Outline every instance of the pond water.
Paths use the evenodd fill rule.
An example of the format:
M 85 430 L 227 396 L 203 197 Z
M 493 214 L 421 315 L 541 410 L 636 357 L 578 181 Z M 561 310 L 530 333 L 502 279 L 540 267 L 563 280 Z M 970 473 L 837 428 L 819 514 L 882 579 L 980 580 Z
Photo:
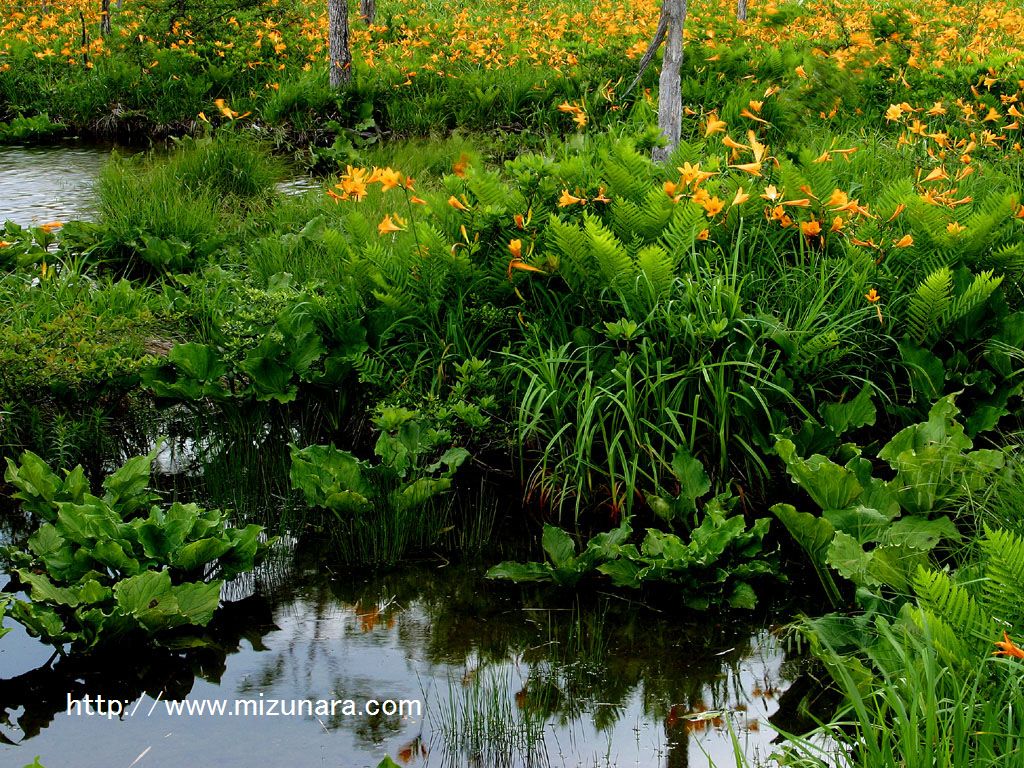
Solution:
M 156 426 L 128 430 L 85 464 L 94 475 L 110 469 L 127 455 L 146 452 L 156 435 L 173 435 L 158 459 L 158 484 L 170 496 L 228 508 L 272 527 L 282 540 L 270 562 L 225 587 L 222 609 L 210 630 L 211 646 L 190 652 L 117 650 L 111 657 L 51 659 L 51 651 L 17 627 L 0 641 L 0 766 L 23 766 L 39 755 L 46 768 L 317 765 L 374 767 L 386 754 L 403 766 L 628 766 L 670 768 L 693 765 L 734 765 L 734 739 L 748 756 L 769 755 L 781 699 L 799 672 L 800 660 L 789 658 L 764 617 L 748 623 L 642 605 L 627 595 L 528 589 L 485 581 L 482 565 L 460 565 L 441 555 L 376 573 L 339 567 L 322 532 L 287 514 L 287 446 L 298 435 L 294 422 L 231 414 L 229 418 L 202 415 L 186 428 L 175 428 L 179 413 L 169 413 Z M 46 149 L 0 148 L 0 216 L 24 223 L 65 220 L 85 212 L 90 183 L 107 155 L 102 149 Z M 23 536 L 16 513 L 0 504 L 0 540 Z M 386 715 L 361 712 L 371 700 L 405 702 L 406 713 Z M 89 715 L 82 698 L 115 700 L 123 711 Z M 176 701 L 194 708 L 175 712 Z
M 90 200 L 92 183 L 111 153 L 107 148 L 68 145 L 53 147 L 0 146 L 0 223 L 8 219 L 24 226 L 45 223 L 56 220 L 61 222 L 86 214 Z
M 103 165 L 109 158 L 113 148 L 87 145 L 33 146 L 0 146 L 0 222 L 11 220 L 23 226 L 58 221 L 62 222 L 87 216 L 92 200 L 92 186 Z M 278 190 L 285 194 L 300 194 L 320 185 L 308 176 L 298 176 L 279 183 Z M 122 153 L 135 151 L 117 148 Z

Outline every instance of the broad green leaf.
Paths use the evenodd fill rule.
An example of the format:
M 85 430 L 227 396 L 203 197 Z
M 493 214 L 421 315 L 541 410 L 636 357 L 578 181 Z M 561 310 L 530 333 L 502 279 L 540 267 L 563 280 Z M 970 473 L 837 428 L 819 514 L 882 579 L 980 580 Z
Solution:
M 46 575 L 33 573 L 24 569 L 18 569 L 16 572 L 20 581 L 29 587 L 29 594 L 34 603 L 49 603 L 71 607 L 79 605 L 81 601 L 78 592 L 74 589 L 56 586 Z
M 553 566 L 557 569 L 570 566 L 575 558 L 575 545 L 569 534 L 556 526 L 545 523 L 542 536 L 542 546 Z
M 600 564 L 596 570 L 610 578 L 615 587 L 638 588 L 642 585 L 639 576 L 643 567 L 631 560 L 625 558 L 621 558 Z
M 855 538 L 842 532 L 837 532 L 828 550 L 827 561 L 839 574 L 848 579 L 858 586 L 869 587 L 881 586 L 882 582 L 874 573 L 871 554 L 865 551 Z
M 727 600 L 730 607 L 741 609 L 753 610 L 757 604 L 757 595 L 751 586 L 744 582 L 738 582 Z
M 851 506 L 864 490 L 854 473 L 823 456 L 816 454 L 807 459 L 797 456 L 793 442 L 784 439 L 776 442 L 776 450 L 787 466 L 787 470 L 795 482 L 808 493 L 815 502 L 823 509 L 841 509 Z
M 215 561 L 231 549 L 231 544 L 223 538 L 210 537 L 197 540 L 184 545 L 177 550 L 170 558 L 170 563 L 173 567 L 190 572 Z
M 155 497 L 149 490 L 152 465 L 160 449 L 160 442 L 149 454 L 131 458 L 120 468 L 106 478 L 103 484 L 105 491 L 104 499 L 109 505 L 118 509 L 124 519 L 138 511 L 148 509 Z
M 673 457 L 672 464 L 673 472 L 680 485 L 679 500 L 691 510 L 696 509 L 695 500 L 708 493 L 711 488 L 711 482 L 702 463 L 683 448 L 680 448 Z
M 177 602 L 171 590 L 171 580 L 168 571 L 148 571 L 118 582 L 114 587 L 114 592 L 116 603 L 123 613 L 135 617 L 143 627 L 150 631 L 156 631 L 173 626 L 179 613 Z
M 552 581 L 551 567 L 546 564 L 534 562 L 522 563 L 507 561 L 494 566 L 487 571 L 486 578 L 491 579 L 504 579 L 519 582 Z
M 200 582 L 182 584 L 174 587 L 172 591 L 177 603 L 179 612 L 185 623 L 197 626 L 206 626 L 212 618 L 219 605 L 222 582 L 217 580 L 208 583 Z
M 864 426 L 874 425 L 876 420 L 876 411 L 872 398 L 873 388 L 870 383 L 866 383 L 856 396 L 847 402 L 822 405 L 821 413 L 824 423 L 833 430 L 837 436 L 842 436 L 846 431 Z
M 890 524 L 890 519 L 877 510 L 859 505 L 841 510 L 824 510 L 823 516 L 837 531 L 841 531 L 851 536 L 862 544 L 877 540 Z
M 792 506 L 788 504 L 777 504 L 769 508 L 783 524 L 797 542 L 816 564 L 824 564 L 828 549 L 836 533 L 834 528 L 829 521 L 808 513 L 799 512 Z

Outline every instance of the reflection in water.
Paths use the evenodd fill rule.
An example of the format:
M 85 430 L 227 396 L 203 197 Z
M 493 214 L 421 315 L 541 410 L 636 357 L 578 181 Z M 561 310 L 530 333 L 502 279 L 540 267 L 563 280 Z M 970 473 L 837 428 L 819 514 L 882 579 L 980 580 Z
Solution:
M 287 443 L 316 428 L 287 411 L 258 411 L 227 418 L 198 414 L 211 433 L 199 434 L 179 424 L 181 413 L 165 414 L 152 433 L 170 435 L 157 484 L 170 496 L 236 507 L 244 517 L 277 524 L 283 545 L 260 569 L 225 586 L 228 607 L 210 630 L 216 641 L 209 649 L 131 655 L 119 648 L 115 658 L 62 660 L 48 666 L 48 651 L 18 629 L 0 643 L 0 764 L 25 764 L 38 753 L 44 765 L 127 765 L 145 751 L 140 767 L 289 765 L 375 766 L 386 753 L 403 764 L 434 766 L 648 766 L 662 768 L 708 764 L 708 757 L 731 766 L 733 734 L 750 754 L 767 754 L 774 734 L 766 718 L 778 710 L 778 694 L 789 686 L 782 648 L 762 625 L 739 626 L 711 616 L 656 611 L 621 595 L 577 594 L 491 583 L 481 578 L 482 568 L 412 564 L 384 573 L 352 572 L 335 567 L 322 545 L 330 539 L 287 506 Z M 342 713 L 280 717 L 172 715 L 163 703 L 184 697 L 190 701 L 260 699 L 422 701 L 421 713 L 349 716 Z M 66 714 L 66 700 L 87 694 L 117 697 L 139 705 L 136 716 L 110 720 Z M 124 457 L 106 457 L 96 463 L 113 467 Z
M 34 147 L 0 146 L 0 224 L 8 219 L 22 225 L 39 224 L 55 220 L 64 221 L 85 216 L 91 203 L 92 185 L 109 154 L 107 149 L 86 146 Z
M 331 765 L 375 765 L 384 752 L 407 763 L 443 766 L 630 765 L 673 767 L 708 763 L 704 753 L 731 763 L 730 726 L 750 752 L 765 752 L 773 734 L 766 719 L 777 707 L 774 696 L 788 684 L 782 675 L 783 654 L 768 631 L 743 627 L 687 625 L 621 599 L 597 595 L 552 602 L 558 595 L 509 587 L 494 592 L 473 569 L 414 567 L 374 576 L 314 570 L 299 549 L 286 564 L 291 578 L 261 572 L 253 596 L 231 607 L 210 631 L 219 642 L 207 650 L 91 660 L 66 660 L 20 673 L 6 662 L 0 688 L 0 721 L 5 744 L 28 742 L 24 747 L 0 746 L 0 762 L 16 761 L 29 751 L 60 763 L 75 756 L 81 739 L 102 740 L 104 760 L 127 765 L 136 746 L 153 746 L 144 766 L 282 764 L 263 757 L 268 751 L 279 756 L 323 752 Z M 288 699 L 419 700 L 425 708 L 420 715 L 346 716 L 342 713 L 289 718 L 173 717 L 159 706 L 147 718 L 91 719 L 65 714 L 66 700 L 90 693 L 141 703 L 139 711 L 149 711 L 155 702 L 179 699 Z M 16 632 L 2 644 L 15 643 L 13 659 L 36 644 Z M 201 762 L 192 762 L 197 744 L 203 744 Z

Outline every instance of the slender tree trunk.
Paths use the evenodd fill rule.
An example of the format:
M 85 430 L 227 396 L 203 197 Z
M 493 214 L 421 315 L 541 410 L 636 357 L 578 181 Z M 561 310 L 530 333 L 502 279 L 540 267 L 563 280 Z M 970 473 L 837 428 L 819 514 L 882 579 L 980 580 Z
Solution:
M 349 49 L 348 10 L 348 0 L 328 0 L 329 42 L 329 49 L 330 63 L 329 78 L 330 86 L 335 89 L 340 89 L 349 82 L 351 75 L 351 54 Z
M 367 25 L 371 25 L 375 23 L 376 9 L 376 0 L 360 0 L 360 13 L 363 20 Z
M 101 19 L 100 28 L 101 36 L 106 36 L 110 35 L 111 31 L 110 4 L 110 0 L 101 0 Z
M 687 0 L 663 0 L 663 10 L 666 16 L 667 26 L 666 46 L 659 81 L 658 124 L 662 134 L 668 141 L 667 146 L 653 148 L 652 159 L 656 162 L 665 162 L 677 146 L 680 138 L 682 114 L 681 85 L 681 68 L 683 57 L 683 31 L 687 10 Z
M 746 21 L 747 15 L 747 10 L 748 0 L 738 0 L 737 5 L 737 19 L 740 21 Z
M 79 10 L 79 15 L 81 26 L 81 36 L 82 62 L 84 66 L 88 67 L 89 63 L 88 48 L 89 42 L 85 17 L 83 12 Z

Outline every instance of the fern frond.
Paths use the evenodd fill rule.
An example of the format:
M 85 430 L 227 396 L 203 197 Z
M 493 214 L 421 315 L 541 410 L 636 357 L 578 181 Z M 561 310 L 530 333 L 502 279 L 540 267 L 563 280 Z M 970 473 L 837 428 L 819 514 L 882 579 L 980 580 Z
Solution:
M 999 621 L 1019 629 L 1024 623 L 1024 603 L 1021 599 L 1021 595 L 1024 590 L 1024 539 L 1007 531 L 999 529 L 991 529 L 986 526 L 985 537 L 980 541 L 980 546 L 985 556 L 985 574 L 984 593 L 986 606 L 994 617 Z
M 939 322 L 949 311 L 952 304 L 952 273 L 948 267 L 944 267 L 928 275 L 918 287 L 911 301 L 907 311 L 908 334 L 916 343 L 920 344 L 937 330 Z
M 946 572 L 919 568 L 912 583 L 924 619 L 932 619 L 934 632 L 938 635 L 940 621 L 948 626 L 959 640 L 959 645 L 947 638 L 946 642 L 951 653 L 958 654 L 961 659 L 971 654 L 972 649 L 981 648 L 992 642 L 992 638 L 996 631 L 996 626 L 989 612 L 976 601 L 962 585 L 954 583 Z

